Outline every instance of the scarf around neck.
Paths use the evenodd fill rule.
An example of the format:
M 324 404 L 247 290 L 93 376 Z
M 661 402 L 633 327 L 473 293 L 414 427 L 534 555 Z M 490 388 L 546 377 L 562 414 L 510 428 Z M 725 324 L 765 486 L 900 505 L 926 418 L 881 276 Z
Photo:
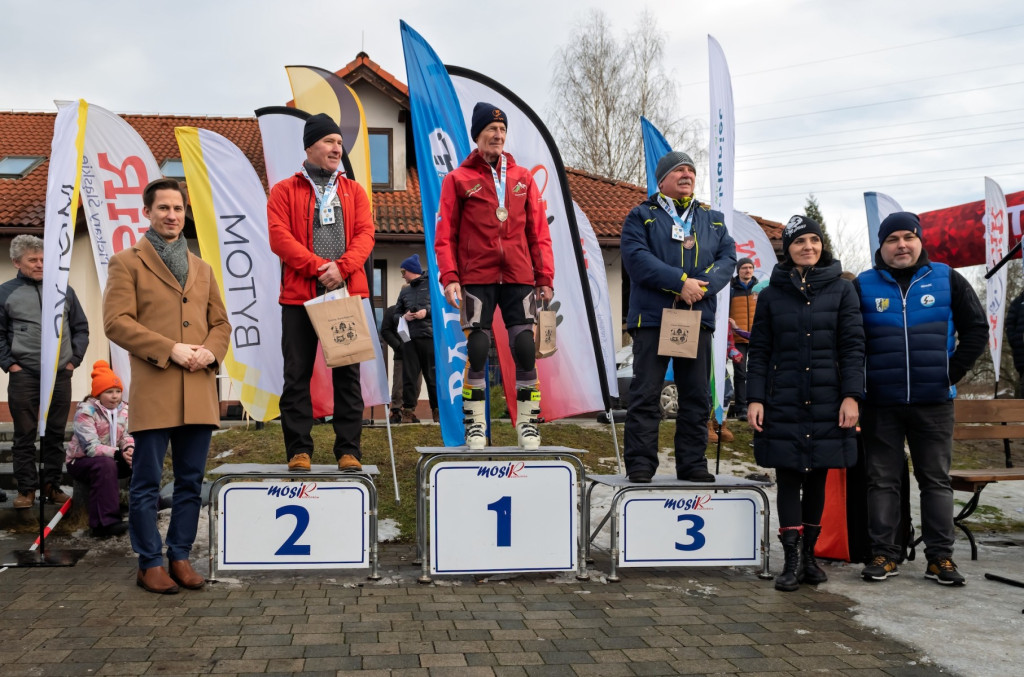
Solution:
M 186 238 L 181 234 L 174 242 L 168 242 L 151 228 L 144 233 L 146 238 L 152 244 L 157 253 L 184 290 L 188 274 L 188 250 Z

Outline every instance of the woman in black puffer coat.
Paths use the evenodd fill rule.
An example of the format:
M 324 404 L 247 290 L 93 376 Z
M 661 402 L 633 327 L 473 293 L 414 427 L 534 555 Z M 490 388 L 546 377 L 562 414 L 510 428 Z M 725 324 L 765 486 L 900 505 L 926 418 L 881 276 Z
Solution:
M 827 469 L 853 466 L 857 459 L 855 429 L 858 417 L 858 402 L 864 387 L 864 336 L 858 298 L 852 283 L 841 278 L 841 266 L 822 245 L 820 225 L 803 216 L 793 216 L 783 231 L 784 261 L 774 268 L 768 288 L 761 292 L 751 332 L 748 360 L 748 420 L 754 429 L 755 458 L 760 466 L 776 468 L 780 536 L 785 554 L 785 568 L 774 584 L 778 590 L 795 591 L 801 581 L 817 585 L 828 578 L 813 558 L 814 546 L 820 533 Z

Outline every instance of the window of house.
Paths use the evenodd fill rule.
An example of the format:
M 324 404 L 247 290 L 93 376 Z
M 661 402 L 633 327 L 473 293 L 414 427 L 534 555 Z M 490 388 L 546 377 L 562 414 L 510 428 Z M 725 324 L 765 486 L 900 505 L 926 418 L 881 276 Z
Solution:
M 393 189 L 392 135 L 392 129 L 368 129 L 368 137 L 370 153 L 372 185 L 373 189 Z
M 0 178 L 10 178 L 17 179 L 25 176 L 45 160 L 45 157 L 37 156 L 7 156 L 0 159 Z
M 182 180 L 186 179 L 182 160 L 180 159 L 168 158 L 160 166 L 161 173 L 164 177 Z

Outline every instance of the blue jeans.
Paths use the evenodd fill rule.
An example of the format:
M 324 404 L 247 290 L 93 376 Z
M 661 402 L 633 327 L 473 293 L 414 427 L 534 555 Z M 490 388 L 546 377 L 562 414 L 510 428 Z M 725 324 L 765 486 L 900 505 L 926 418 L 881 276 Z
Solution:
M 207 425 L 187 425 L 179 427 L 134 432 L 135 446 L 130 494 L 129 531 L 133 549 L 138 555 L 140 570 L 163 565 L 162 549 L 163 545 L 157 525 L 157 517 L 160 485 L 165 455 L 169 443 L 171 447 L 174 482 L 171 518 L 166 537 L 167 556 L 170 561 L 187 560 L 196 536 L 201 502 L 201 490 L 213 428 Z

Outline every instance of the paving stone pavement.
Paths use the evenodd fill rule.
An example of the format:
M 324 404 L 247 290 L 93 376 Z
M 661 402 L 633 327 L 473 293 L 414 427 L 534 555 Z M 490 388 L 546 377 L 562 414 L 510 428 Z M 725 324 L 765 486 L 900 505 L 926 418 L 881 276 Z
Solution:
M 205 589 L 164 596 L 148 593 L 134 585 L 135 561 L 126 548 L 94 548 L 75 568 L 11 569 L 0 572 L 0 677 L 34 675 L 302 674 L 431 677 L 553 677 L 699 674 L 716 675 L 783 675 L 810 672 L 841 675 L 933 675 L 944 671 L 910 647 L 853 622 L 850 600 L 822 589 L 780 594 L 752 568 L 698 569 L 622 569 L 620 584 L 607 583 L 599 573 L 608 567 L 598 552 L 590 582 L 541 574 L 483 578 L 439 578 L 431 585 L 418 584 L 411 546 L 381 545 L 381 582 L 367 581 L 364 572 L 310 572 L 293 576 L 253 574 L 211 583 Z

